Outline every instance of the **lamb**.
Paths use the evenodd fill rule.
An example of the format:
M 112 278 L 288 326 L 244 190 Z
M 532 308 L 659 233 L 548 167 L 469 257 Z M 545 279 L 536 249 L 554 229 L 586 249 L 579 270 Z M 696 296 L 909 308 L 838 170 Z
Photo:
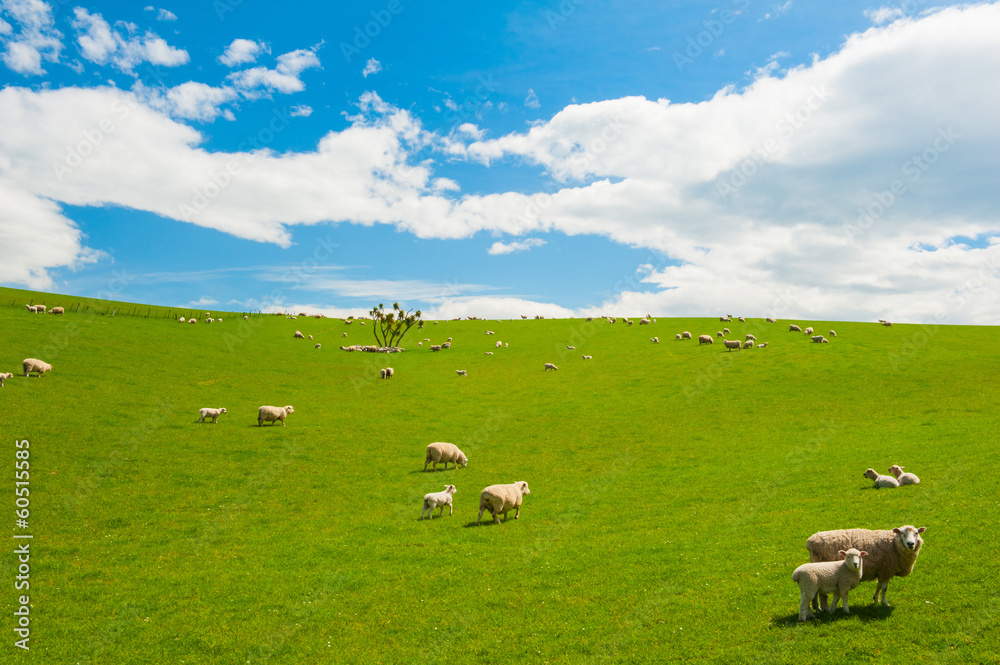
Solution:
M 747 334 L 745 337 L 746 340 L 751 340 L 756 341 L 756 337 L 752 334 Z
M 692 335 L 689 331 L 686 331 L 682 332 L 682 339 L 692 339 Z
M 803 622 L 815 616 L 809 604 L 819 596 L 824 610 L 834 613 L 841 597 L 843 597 L 845 614 L 849 614 L 848 592 L 860 585 L 863 572 L 863 559 L 868 553 L 853 547 L 847 550 L 839 550 L 837 555 L 845 557 L 843 561 L 820 562 L 804 564 L 795 569 L 791 579 L 799 585 L 801 596 L 798 621 Z M 827 607 L 827 595 L 833 592 L 833 603 Z
M 436 463 L 443 463 L 447 471 L 447 463 L 453 463 L 456 469 L 460 467 L 466 467 L 468 462 L 466 456 L 458 447 L 451 443 L 443 442 L 434 442 L 427 446 L 424 470 L 425 472 L 428 463 L 432 464 L 432 470 L 436 471 Z
M 804 335 L 811 335 L 815 332 L 814 331 L 812 327 L 808 327 L 803 331 Z
M 205 422 L 206 417 L 211 417 L 213 424 L 216 424 L 219 416 L 228 412 L 224 408 L 199 408 L 200 418 L 198 423 Z
M 178 320 L 178 322 L 183 323 L 187 322 L 186 321 L 186 318 L 182 316 Z
M 749 348 L 754 348 L 754 342 L 755 341 L 747 339 L 743 344 L 742 348 L 746 349 Z
M 592 356 L 588 355 L 582 355 L 582 359 L 587 360 L 592 359 Z M 0 385 L 2 385 L 1 383 Z
M 457 491 L 454 485 L 446 485 L 445 490 L 437 493 L 429 493 L 424 496 L 421 518 L 422 520 L 426 511 L 429 519 L 433 519 L 433 509 L 440 507 L 439 517 L 443 517 L 443 507 L 448 506 L 450 511 L 449 514 L 453 515 L 452 495 Z
M 575 350 L 575 346 L 569 345 L 566 346 L 567 350 Z
M 545 371 L 552 370 L 558 370 L 558 367 L 556 366 L 552 363 L 545 363 L 544 368 Z
M 191 318 L 187 320 L 189 324 L 197 324 L 197 319 L 195 318 Z
M 284 407 L 266 406 L 260 406 L 258 412 L 258 426 L 262 426 L 263 422 L 271 422 L 280 421 L 283 426 L 285 425 L 285 418 L 290 414 L 295 412 L 291 404 Z
M 739 350 L 743 344 L 738 340 L 724 340 L 723 343 L 725 347 L 731 351 L 735 349 Z
M 456 370 L 456 373 L 460 376 L 467 376 L 467 371 L 465 370 Z
M 813 343 L 821 343 L 827 341 L 824 339 L 826 338 L 821 335 L 815 335 L 811 337 L 811 339 Z
M 710 335 L 699 335 L 699 345 L 704 344 L 713 344 L 715 339 Z
M 675 339 L 679 341 L 680 339 L 681 341 L 682 337 L 680 333 L 677 333 L 675 337 Z
M 903 472 L 904 467 L 898 465 L 894 465 L 889 468 L 890 473 L 898 480 L 900 485 L 919 484 L 920 480 L 915 474 L 907 472 Z
M 649 339 L 652 343 L 654 343 L 658 344 L 659 342 L 658 336 L 655 336 Z
M 515 519 L 519 519 L 519 510 L 524 496 L 530 494 L 530 490 L 526 481 L 519 481 L 512 484 L 491 485 L 482 490 L 480 498 L 480 510 L 476 525 L 479 525 L 483 512 L 487 509 L 493 517 L 495 523 L 500 524 L 498 514 L 503 514 L 506 522 L 508 510 L 515 509 Z
M 63 307 L 59 306 L 55 307 L 53 307 L 49 312 L 49 314 L 58 315 L 64 315 L 65 311 Z
M 13 377 L 13 373 L 0 373 L 0 387 L 3 387 L 4 381 Z
M 294 333 L 294 338 L 299 338 L 304 339 L 305 337 L 301 331 L 296 330 Z
M 26 378 L 30 372 L 37 372 L 40 379 L 42 374 L 52 370 L 52 366 L 45 362 L 35 358 L 27 358 L 22 361 L 22 367 Z
M 925 531 L 926 527 L 916 528 L 910 524 L 890 530 L 848 529 L 814 533 L 807 541 L 811 562 L 839 560 L 838 550 L 853 548 L 869 552 L 863 572 L 862 581 L 878 579 L 878 584 L 872 603 L 877 601 L 881 590 L 881 605 L 888 605 L 885 591 L 891 578 L 895 576 L 905 577 L 910 575 L 923 542 L 919 535 Z M 817 607 L 814 599 L 813 608 Z
M 801 332 L 801 328 L 798 325 L 794 324 L 790 324 L 789 328 L 789 332 Z
M 767 341 L 756 346 L 757 350 L 758 349 L 766 348 L 767 347 L 769 343 Z
M 874 481 L 876 489 L 886 487 L 898 487 L 900 484 L 898 480 L 891 476 L 879 475 L 874 469 L 870 468 L 862 475 Z
M 830 333 L 830 337 L 837 337 L 837 334 L 835 330 L 831 329 L 829 335 Z
M 724 328 L 723 331 L 724 334 L 731 334 L 731 333 L 730 329 L 726 328 Z
M 31 313 L 37 313 L 37 308 L 38 307 L 27 304 L 25 306 L 27 310 Z

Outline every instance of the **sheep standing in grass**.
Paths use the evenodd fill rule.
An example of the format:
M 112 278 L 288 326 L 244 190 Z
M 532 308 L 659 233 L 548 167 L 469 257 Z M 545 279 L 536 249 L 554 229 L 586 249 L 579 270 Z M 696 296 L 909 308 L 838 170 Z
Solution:
M 692 335 L 689 331 L 686 331 L 682 332 L 682 339 L 692 339 Z
M 776 319 L 772 317 L 767 317 L 766 320 L 766 322 L 771 323 L 776 323 Z
M 198 410 L 200 414 L 199 423 L 205 422 L 207 417 L 212 419 L 212 423 L 216 425 L 219 415 L 227 413 L 226 408 L 202 408 Z
M 35 358 L 27 358 L 22 361 L 22 366 L 25 377 L 29 376 L 29 373 L 33 372 L 37 372 L 39 377 L 43 374 L 52 370 L 52 366 L 45 362 Z
M 317 343 L 314 347 L 316 349 L 321 349 L 321 343 Z
M 872 603 L 877 602 L 881 591 L 881 605 L 887 605 L 886 592 L 889 580 L 895 576 L 906 577 L 911 573 L 923 542 L 919 535 L 927 529 L 907 525 L 890 530 L 849 529 L 820 532 L 812 535 L 807 541 L 811 562 L 839 561 L 838 551 L 853 548 L 868 552 L 861 581 L 877 579 L 878 583 Z M 814 598 L 813 607 L 818 608 Z
M 582 359 L 587 360 L 592 359 L 592 356 L 588 355 L 582 355 Z
M 715 339 L 710 335 L 699 335 L 699 345 L 706 344 L 713 344 Z
M 731 351 L 735 349 L 738 350 L 742 347 L 740 340 L 724 340 L 723 343 L 725 347 Z
M 756 341 L 756 337 L 752 334 L 747 334 L 745 337 L 746 340 L 751 340 Z
M 462 376 L 467 376 L 467 371 L 465 370 L 456 370 L 457 375 Z
M 874 481 L 875 489 L 889 487 L 898 487 L 900 483 L 897 479 L 891 476 L 880 475 L 874 469 L 870 468 L 862 475 Z
M 294 333 L 294 338 L 299 338 L 303 339 L 305 338 L 304 334 L 300 331 L 296 330 Z
M 188 324 L 197 324 L 197 319 L 195 318 L 192 318 L 188 319 Z
M 815 335 L 811 337 L 811 339 L 813 343 L 822 343 L 826 341 L 824 336 L 820 335 Z
M 903 471 L 904 467 L 898 465 L 894 465 L 889 468 L 889 470 L 898 481 L 900 485 L 920 484 L 920 479 L 915 474 Z
M 443 346 L 439 345 L 433 345 L 430 347 L 431 351 L 437 352 L 441 350 Z
M 801 332 L 801 328 L 798 325 L 794 324 L 790 324 L 789 328 L 789 332 Z
M 803 622 L 815 616 L 809 604 L 819 597 L 824 610 L 834 613 L 842 596 L 845 614 L 849 614 L 848 593 L 859 585 L 863 574 L 863 557 L 867 557 L 867 552 L 853 548 L 838 551 L 838 556 L 844 557 L 843 561 L 820 562 L 804 564 L 795 569 L 791 578 L 799 585 L 801 596 L 798 621 Z M 827 607 L 827 594 L 833 592 L 833 603 Z
M 545 363 L 544 368 L 545 371 L 552 370 L 558 370 L 558 367 L 556 366 L 552 363 Z
M 0 387 L 3 387 L 4 381 L 13 377 L 13 373 L 0 373 Z
M 59 306 L 55 307 L 53 307 L 49 312 L 49 314 L 58 315 L 64 315 L 65 311 L 63 307 Z
M 731 334 L 731 333 L 730 329 L 726 328 L 724 328 L 723 331 L 724 334 Z
M 526 481 L 520 481 L 512 484 L 491 485 L 482 490 L 480 500 L 480 509 L 477 524 L 479 524 L 484 511 L 488 510 L 496 523 L 501 523 L 497 515 L 502 514 L 507 521 L 507 514 L 511 509 L 515 509 L 515 519 L 519 519 L 519 509 L 525 495 L 530 494 L 530 490 Z
M 187 322 L 186 321 L 186 318 L 182 316 L 178 320 L 178 322 L 183 323 Z
M 741 316 L 739 318 L 738 316 L 738 321 L 741 322 L 745 322 L 745 318 Z
M 721 331 L 717 331 L 716 336 L 720 338 L 722 338 L 724 337 L 724 333 Z
M 383 379 L 389 379 L 393 378 L 394 372 L 394 368 L 390 367 L 386 367 L 381 371 Z
M 426 511 L 429 519 L 433 519 L 433 509 L 440 508 L 439 517 L 443 517 L 443 507 L 448 506 L 450 510 L 449 514 L 453 515 L 452 495 L 457 491 L 454 485 L 447 485 L 445 490 L 437 493 L 429 493 L 424 496 L 421 518 L 422 520 Z
M 749 339 L 744 342 L 742 347 L 743 349 L 754 348 L 754 341 Z
M 652 343 L 654 343 L 658 344 L 659 342 L 658 336 L 655 336 L 649 339 Z
M 36 305 L 35 308 L 36 313 L 46 314 L 46 306 L 41 304 L 40 305 Z
M 285 418 L 290 414 L 295 412 L 291 404 L 284 407 L 266 406 L 260 406 L 258 412 L 258 426 L 262 426 L 263 422 L 272 422 L 272 427 L 274 422 L 280 421 L 283 426 L 285 425 Z
M 681 341 L 682 337 L 680 333 L 677 333 L 675 339 L 679 341 L 680 339 Z
M 837 334 L 835 330 L 831 329 L 829 335 L 830 333 L 830 337 L 837 337 Z
M 891 327 L 892 325 L 892 323 L 888 321 L 882 321 L 882 325 L 886 327 Z
M 432 470 L 436 472 L 436 463 L 443 463 L 446 471 L 448 462 L 454 464 L 456 468 L 467 466 L 468 461 L 465 455 L 458 447 L 451 443 L 445 442 L 435 442 L 427 445 L 424 470 L 425 472 L 428 464 L 432 464 Z
M 28 312 L 33 313 L 37 313 L 37 308 L 38 307 L 27 304 L 25 306 Z
M 808 327 L 803 330 L 803 334 L 806 335 L 811 335 L 814 333 L 814 329 L 812 327 Z

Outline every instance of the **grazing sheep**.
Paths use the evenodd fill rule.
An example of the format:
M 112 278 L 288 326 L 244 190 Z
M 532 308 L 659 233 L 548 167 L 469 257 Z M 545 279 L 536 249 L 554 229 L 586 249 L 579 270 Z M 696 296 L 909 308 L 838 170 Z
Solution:
M 920 480 L 915 474 L 903 471 L 904 467 L 898 465 L 894 465 L 888 469 L 898 481 L 900 485 L 919 484 Z
M 317 343 L 314 347 L 315 349 L 319 349 L 321 348 L 321 344 L 319 343 Z
M 826 344 L 830 343 L 829 342 L 829 340 L 824 338 L 824 339 L 821 340 L 821 343 Z
M 494 355 L 494 352 L 485 352 L 485 355 Z
M 205 422 L 206 417 L 211 417 L 213 424 L 216 424 L 219 416 L 228 412 L 224 408 L 199 408 L 200 418 L 198 422 Z
M 430 347 L 431 351 L 432 351 L 436 352 L 441 350 L 443 346 L 439 345 L 433 345 Z
M 467 371 L 463 369 L 464 370 L 456 370 L 457 375 L 462 376 L 467 376 Z
M 178 322 L 183 323 L 187 322 L 186 321 L 186 318 L 182 316 L 178 320 Z
M 348 333 L 344 332 L 343 331 L 342 336 L 346 338 Z M 421 343 L 418 343 L 418 347 L 420 344 Z
M 522 315 L 524 314 L 520 315 L 522 319 L 526 319 L 528 318 L 527 315 Z
M 509 348 L 509 344 L 508 342 L 504 342 L 504 348 Z
M 862 475 L 865 477 L 873 480 L 875 484 L 875 488 L 894 487 L 898 487 L 900 483 L 897 479 L 891 476 L 879 475 L 874 469 L 870 468 Z
M 188 319 L 188 324 L 197 324 L 197 319 L 193 318 L 189 318 L 191 319 Z
M 659 342 L 658 336 L 655 336 L 649 339 L 652 343 L 654 343 L 658 344 Z
M 772 317 L 767 317 L 766 320 L 766 322 L 771 323 L 776 323 L 776 319 Z
M 566 346 L 567 350 L 575 350 L 575 346 L 569 345 Z
M 248 315 L 244 315 L 243 319 L 246 320 L 248 320 Z
M 675 339 L 679 341 L 680 339 L 681 341 L 682 337 L 680 333 L 677 333 L 675 337 Z
M 296 330 L 294 333 L 294 338 L 299 338 L 304 339 L 305 337 L 301 331 Z
M 682 339 L 692 339 L 692 335 L 689 331 L 686 331 L 682 332 Z
M 888 321 L 884 321 L 883 320 L 882 325 L 886 327 L 891 327 L 892 325 L 892 323 Z
M 530 490 L 526 481 L 520 481 L 512 484 L 491 485 L 482 490 L 480 500 L 480 510 L 476 525 L 479 525 L 483 512 L 487 509 L 493 517 L 495 523 L 500 524 L 498 514 L 503 514 L 506 522 L 508 510 L 515 509 L 515 519 L 519 519 L 519 509 L 523 500 L 523 496 L 530 494 Z
M 592 356 L 588 355 L 582 355 L 582 359 L 587 360 L 592 359 Z
M 752 334 L 747 334 L 745 337 L 746 340 L 751 340 L 756 341 L 756 337 Z
M 311 335 L 308 335 L 308 339 L 311 340 L 313 340 L 313 335 L 309 334 Z
M 837 337 L 837 335 L 836 331 L 831 329 L 829 335 L 830 333 L 830 337 Z
M 427 445 L 424 470 L 425 471 L 428 464 L 432 464 L 432 470 L 436 471 L 436 463 L 443 463 L 446 470 L 448 462 L 454 464 L 456 468 L 467 466 L 468 461 L 465 455 L 458 447 L 451 443 L 443 442 L 435 442 Z
M 716 336 L 720 338 L 722 338 L 724 337 L 724 333 L 721 331 L 717 331 Z
M 55 307 L 53 307 L 49 312 L 49 314 L 60 315 L 64 315 L 65 311 L 63 307 L 59 306 Z
M 545 363 L 544 368 L 545 371 L 552 370 L 558 370 L 558 367 L 556 366 L 552 363 Z
M 723 331 L 724 334 L 731 334 L 731 333 L 730 329 L 726 328 L 724 328 Z
M 31 313 L 37 313 L 37 308 L 38 307 L 27 304 L 25 306 L 27 310 Z
M 391 379 L 394 374 L 394 369 L 391 367 L 387 367 L 382 370 L 383 375 L 382 378 L 387 379 Z
M 503 343 L 501 341 L 497 341 L 495 345 L 495 348 L 501 348 Z
M 801 332 L 801 328 L 798 325 L 794 324 L 790 324 L 789 328 L 789 332 Z
M 764 342 L 764 343 L 759 344 L 755 347 L 758 349 L 766 348 L 768 346 L 768 342 Z
M 453 340 L 453 338 L 452 337 L 448 337 L 446 341 L 448 342 L 452 342 Z
M 450 511 L 449 514 L 453 515 L 452 495 L 457 491 L 454 485 L 447 485 L 445 490 L 437 493 L 429 493 L 424 496 L 421 518 L 422 520 L 426 511 L 429 519 L 433 519 L 433 509 L 440 507 L 439 517 L 443 517 L 443 507 L 448 506 Z
M 815 335 L 811 337 L 811 339 L 813 343 L 822 343 L 828 341 L 821 335 Z
M 46 306 L 41 304 L 35 306 L 35 312 L 43 314 L 46 313 Z
M 262 426 L 263 422 L 271 422 L 280 421 L 284 427 L 285 418 L 290 414 L 295 412 L 291 404 L 284 407 L 266 406 L 260 406 L 258 412 L 258 426 Z
M 451 348 L 451 344 L 450 342 L 446 342 L 441 345 L 442 350 L 443 349 L 449 349 Z
M 4 381 L 13 377 L 13 373 L 0 373 L 0 387 L 3 387 Z
M 719 319 L 720 322 L 725 322 L 727 319 L 728 318 L 724 316 L 720 316 Z
M 803 330 L 803 334 L 806 335 L 811 335 L 815 332 L 814 331 L 812 327 L 808 327 Z
M 881 605 L 887 605 L 886 592 L 889 580 L 895 576 L 906 577 L 911 573 L 923 542 L 919 535 L 925 531 L 926 527 L 916 528 L 910 524 L 890 530 L 848 529 L 814 533 L 807 541 L 811 562 L 839 560 L 839 550 L 854 548 L 868 552 L 861 581 L 879 579 L 873 601 L 877 602 L 881 590 Z M 813 608 L 817 607 L 814 599 Z
M 52 370 L 52 366 L 46 362 L 33 358 L 27 358 L 22 361 L 22 367 L 26 378 L 30 372 L 37 372 L 40 379 L 42 374 Z
M 750 348 L 754 348 L 754 341 L 749 339 L 748 338 L 743 344 L 742 348 L 745 349 Z
M 848 593 L 860 584 L 863 572 L 863 557 L 867 556 L 867 551 L 860 551 L 856 548 L 838 551 L 838 556 L 846 557 L 842 561 L 820 562 L 804 564 L 795 569 L 791 578 L 799 585 L 801 596 L 798 621 L 803 622 L 815 616 L 809 604 L 818 596 L 821 600 L 822 607 L 830 613 L 834 613 L 842 596 L 844 605 L 844 613 L 849 615 Z M 827 595 L 833 592 L 833 603 L 827 607 Z
M 639 325 L 649 325 L 650 323 L 650 319 L 644 318 L 639 321 Z
M 699 335 L 699 345 L 704 344 L 713 344 L 715 339 L 710 335 Z
M 739 350 L 743 344 L 738 340 L 723 340 L 724 345 L 730 352 L 734 349 Z
M 743 322 L 745 322 L 745 318 L 741 316 L 739 318 L 738 316 L 738 321 Z

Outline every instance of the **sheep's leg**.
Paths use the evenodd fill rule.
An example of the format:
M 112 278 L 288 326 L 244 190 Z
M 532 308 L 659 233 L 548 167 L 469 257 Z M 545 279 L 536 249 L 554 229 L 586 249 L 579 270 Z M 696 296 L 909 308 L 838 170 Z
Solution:
M 887 579 L 885 580 L 879 579 L 878 583 L 878 587 L 876 591 L 876 597 L 878 594 L 879 590 L 881 590 L 881 605 L 888 606 L 888 603 L 886 599 L 887 587 L 889 580 Z
M 477 520 L 477 526 L 479 525 L 482 515 L 485 509 L 485 506 L 481 506 Z
M 440 506 L 439 517 L 443 517 L 443 512 L 444 504 L 443 504 Z
M 828 595 L 825 593 L 819 593 L 818 596 L 819 596 L 820 606 L 823 611 L 829 611 L 828 606 Z
M 818 593 L 814 593 L 811 599 L 811 604 L 813 611 L 819 612 L 819 606 Z
M 500 521 L 494 508 L 491 506 L 489 509 L 493 517 L 496 524 L 500 524 Z M 505 518 L 505 522 L 506 520 L 506 513 L 504 514 Z
M 845 590 L 843 597 L 843 605 L 845 614 L 850 614 L 848 599 L 848 595 L 849 591 Z
M 836 608 L 840 601 L 840 593 L 839 588 L 833 591 L 833 596 L 832 603 L 828 609 L 828 613 L 831 614 L 835 613 Z
M 810 603 L 815 597 L 814 595 L 812 599 L 804 589 L 801 593 L 801 598 L 799 612 L 799 621 L 804 622 L 809 618 L 814 616 L 812 609 L 810 607 Z
M 515 519 L 518 519 L 519 517 L 519 506 L 517 506 L 515 512 Z
M 450 516 L 453 515 L 453 504 L 449 503 L 450 515 Z M 442 509 L 442 515 L 443 513 L 443 507 Z

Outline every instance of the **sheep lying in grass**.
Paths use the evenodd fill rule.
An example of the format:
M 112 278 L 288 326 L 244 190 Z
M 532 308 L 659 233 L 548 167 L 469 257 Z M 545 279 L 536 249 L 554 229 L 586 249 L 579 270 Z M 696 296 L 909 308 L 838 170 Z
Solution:
M 424 496 L 421 517 L 422 520 L 426 511 L 429 519 L 433 519 L 433 509 L 440 508 L 439 517 L 443 517 L 443 507 L 448 506 L 450 511 L 449 514 L 453 515 L 452 495 L 457 491 L 454 485 L 446 485 L 445 490 L 437 493 L 429 493 Z
M 35 358 L 27 358 L 22 361 L 22 366 L 25 378 L 32 372 L 37 372 L 39 378 L 43 374 L 52 370 L 52 365 Z
M 467 376 L 467 371 L 463 369 L 459 370 L 456 370 L 457 375 L 462 376 Z
M 435 442 L 427 445 L 424 470 L 425 472 L 428 464 L 432 464 L 432 470 L 436 471 L 436 463 L 443 463 L 446 470 L 448 463 L 454 464 L 456 468 L 467 466 L 468 461 L 465 455 L 458 447 L 451 443 L 445 442 Z
M 202 408 L 198 410 L 200 414 L 199 423 L 205 422 L 206 418 L 209 417 L 212 419 L 212 423 L 216 425 L 219 415 L 227 413 L 226 408 Z
M 731 351 L 735 349 L 738 350 L 743 346 L 739 340 L 724 340 L 723 343 L 725 347 Z
M 4 381 L 13 377 L 13 373 L 0 373 L 0 387 L 3 387 Z
M 715 339 L 710 335 L 699 335 L 699 345 L 704 344 L 713 344 Z
M 494 355 L 494 352 L 486 352 L 483 354 L 488 355 Z
M 567 350 L 575 350 L 576 348 L 577 347 L 570 345 L 568 345 L 566 346 Z
M 828 561 L 839 561 L 839 550 L 853 548 L 868 552 L 861 581 L 879 579 L 872 603 L 877 601 L 881 590 L 881 605 L 887 605 L 886 592 L 889 580 L 895 576 L 905 577 L 911 574 L 923 542 L 919 535 L 927 529 L 906 525 L 890 530 L 849 529 L 820 532 L 812 535 L 807 541 L 811 562 Z M 815 598 L 812 607 L 817 608 Z
M 545 363 L 544 367 L 545 371 L 552 370 L 558 370 L 558 367 L 556 366 L 552 363 Z
M 497 515 L 502 514 L 507 521 L 507 514 L 511 509 L 515 509 L 515 519 L 519 519 L 519 509 L 524 497 L 530 494 L 530 490 L 526 481 L 519 481 L 512 484 L 491 485 L 482 490 L 480 500 L 480 508 L 477 526 L 480 522 L 483 512 L 488 510 L 496 523 L 501 523 Z
M 587 360 L 592 359 L 592 356 L 588 355 L 582 355 L 582 359 Z
M 904 467 L 898 465 L 894 465 L 889 468 L 889 472 L 897 479 L 900 485 L 920 484 L 920 479 L 915 474 L 903 471 Z
M 809 604 L 819 596 L 822 608 L 833 615 L 842 596 L 844 605 L 844 613 L 849 615 L 848 593 L 859 585 L 863 574 L 863 558 L 869 553 L 853 548 L 846 550 L 839 550 L 837 555 L 845 558 L 841 561 L 821 562 L 804 564 L 795 569 L 791 578 L 799 585 L 801 596 L 798 621 L 803 622 L 815 616 Z M 827 594 L 833 592 L 833 603 L 827 607 Z
M 891 476 L 881 475 L 877 473 L 874 469 L 870 468 L 864 473 L 864 477 L 868 478 L 874 481 L 875 488 L 898 487 L 900 483 L 897 479 Z
M 756 348 L 759 349 L 765 348 L 767 347 L 769 343 L 768 342 L 764 342 L 762 343 L 757 345 Z
M 291 404 L 284 407 L 266 406 L 260 406 L 258 412 L 258 426 L 262 426 L 263 422 L 272 422 L 272 427 L 274 422 L 280 421 L 283 426 L 285 425 L 285 418 L 290 414 L 295 412 Z

